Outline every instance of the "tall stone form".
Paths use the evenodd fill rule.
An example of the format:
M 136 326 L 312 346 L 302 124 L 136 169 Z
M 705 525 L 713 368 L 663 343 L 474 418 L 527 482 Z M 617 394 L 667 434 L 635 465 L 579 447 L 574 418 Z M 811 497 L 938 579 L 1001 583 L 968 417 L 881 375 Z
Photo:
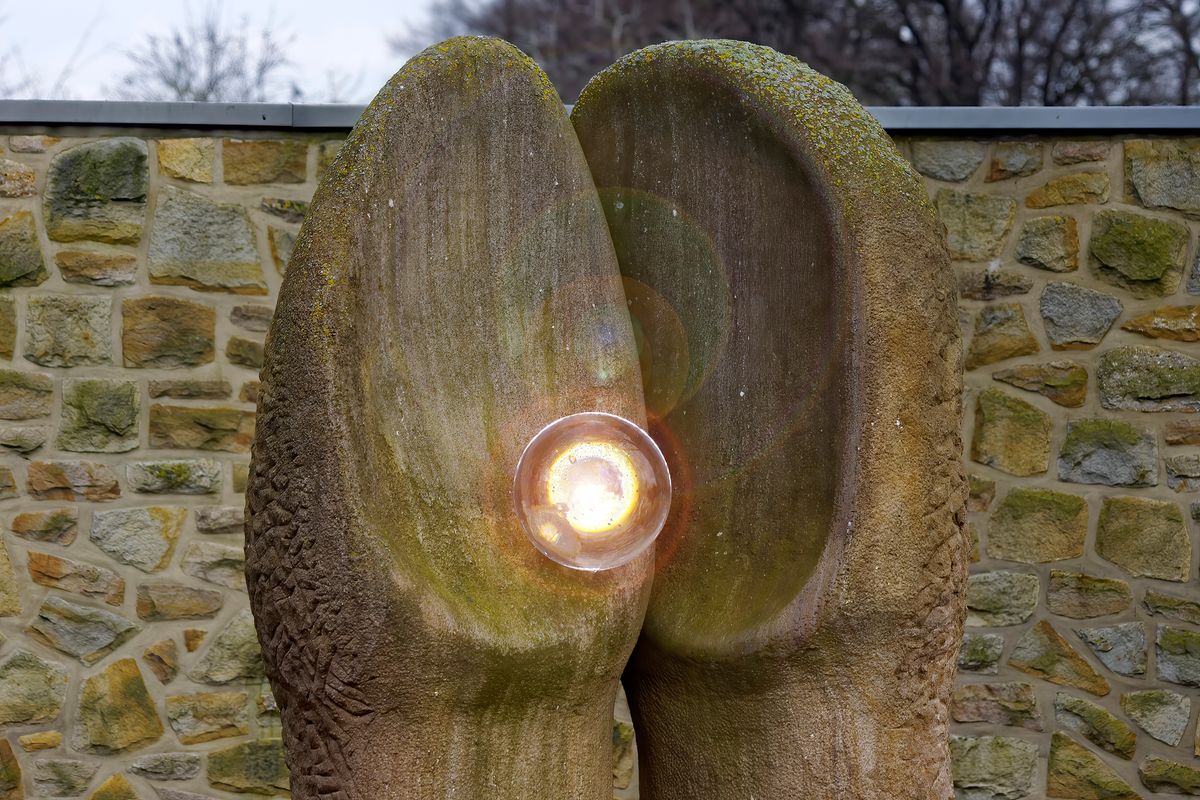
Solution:
M 649 800 L 780 798 L 948 798 L 952 796 L 947 746 L 947 700 L 962 623 L 967 550 L 961 528 L 966 497 L 960 467 L 960 348 L 952 275 L 926 191 L 877 124 L 845 89 L 794 60 L 761 47 L 724 40 L 657 45 L 631 54 L 592 80 L 573 109 L 574 123 L 605 207 L 637 329 L 643 334 L 642 365 L 651 429 L 667 454 L 675 485 L 672 515 L 658 543 L 656 575 L 645 625 L 624 680 L 637 726 L 642 798 Z
M 561 568 L 530 547 L 512 511 L 511 480 L 522 447 L 543 425 L 570 413 L 600 409 L 644 423 L 644 408 L 632 329 L 605 220 L 586 162 L 559 98 L 541 70 L 515 48 L 499 41 L 463 38 L 428 49 L 409 62 L 375 98 L 325 174 L 292 255 L 268 340 L 247 506 L 247 582 L 270 680 L 281 709 L 293 798 L 366 800 L 462 798 L 596 800 L 611 798 L 611 713 L 618 679 L 642 624 L 652 560 L 650 553 L 619 569 L 595 574 Z

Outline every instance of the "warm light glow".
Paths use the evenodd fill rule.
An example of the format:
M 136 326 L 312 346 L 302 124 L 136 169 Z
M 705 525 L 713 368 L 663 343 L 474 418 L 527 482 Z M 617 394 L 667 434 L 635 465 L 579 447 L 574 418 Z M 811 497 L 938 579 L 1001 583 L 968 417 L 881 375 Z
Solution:
M 630 421 L 612 415 L 594 412 L 568 416 L 551 423 L 529 442 L 521 458 L 514 481 L 514 498 L 518 517 L 530 539 L 541 552 L 557 562 L 576 569 L 595 570 L 616 567 L 634 558 L 651 544 L 664 523 L 670 506 L 671 480 L 662 453 L 646 433 Z

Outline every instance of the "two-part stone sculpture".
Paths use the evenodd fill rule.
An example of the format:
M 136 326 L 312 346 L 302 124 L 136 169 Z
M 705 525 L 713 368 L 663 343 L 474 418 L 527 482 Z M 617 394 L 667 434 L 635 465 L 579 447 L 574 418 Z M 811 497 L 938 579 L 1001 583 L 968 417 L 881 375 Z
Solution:
M 774 50 L 725 40 L 670 43 L 635 52 L 594 78 L 569 115 L 546 76 L 528 57 L 499 39 L 457 38 L 426 50 L 403 67 L 369 106 L 320 184 L 287 272 L 269 339 L 248 503 L 248 579 L 254 615 L 282 716 L 294 797 L 300 800 L 606 800 L 612 796 L 611 719 L 619 679 L 624 681 L 635 723 L 644 800 L 926 799 L 950 797 L 946 705 L 961 625 L 966 556 L 960 452 L 960 346 L 948 258 L 923 186 L 881 129 L 844 88 Z

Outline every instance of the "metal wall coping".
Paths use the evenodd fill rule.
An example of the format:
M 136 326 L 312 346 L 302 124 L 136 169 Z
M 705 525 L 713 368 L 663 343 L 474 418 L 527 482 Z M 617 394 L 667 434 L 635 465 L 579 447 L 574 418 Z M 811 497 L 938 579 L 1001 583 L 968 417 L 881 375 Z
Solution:
M 350 104 L 230 103 L 27 100 L 0 100 L 0 125 L 38 127 L 110 127 L 319 131 L 349 131 L 362 113 L 364 105 Z M 1200 131 L 1200 107 L 1163 106 L 1121 107 L 868 107 L 887 131 L 899 134 L 946 134 L 1052 133 L 1068 131 L 1080 134 Z

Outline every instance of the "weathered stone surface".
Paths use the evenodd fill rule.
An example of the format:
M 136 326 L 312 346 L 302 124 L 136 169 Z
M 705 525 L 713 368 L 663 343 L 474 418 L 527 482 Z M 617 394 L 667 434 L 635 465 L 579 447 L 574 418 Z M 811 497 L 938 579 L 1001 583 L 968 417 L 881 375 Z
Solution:
M 223 595 L 218 591 L 195 588 L 177 583 L 144 583 L 137 587 L 137 614 L 140 618 L 153 621 L 164 620 L 193 619 L 211 618 L 219 611 L 223 603 Z
M 1136 745 L 1136 734 L 1131 728 L 1115 716 L 1095 703 L 1063 692 L 1057 692 L 1055 702 L 1055 719 L 1061 727 L 1078 733 L 1104 750 L 1115 754 L 1124 759 L 1132 759 Z
M 17 210 L 0 217 L 0 287 L 27 286 L 37 285 L 49 278 L 38 239 L 33 216 L 30 212 Z
M 115 773 L 108 778 L 89 796 L 89 800 L 139 800 L 137 793 L 124 775 L 120 773 Z
M 201 645 L 207 634 L 207 630 L 195 628 L 186 628 L 182 631 L 186 650 L 190 653 L 196 651 Z
M 182 744 L 195 744 L 243 735 L 249 731 L 248 696 L 246 692 L 206 692 L 193 694 L 168 696 L 166 700 L 166 712 L 169 723 Z
M 126 299 L 122 305 L 123 322 L 122 333 L 123 362 L 126 367 L 171 368 L 201 365 L 213 361 L 215 353 L 215 311 L 212 306 L 172 297 L 150 296 Z
M 46 416 L 51 413 L 53 396 L 53 381 L 48 375 L 4 369 L 0 369 L 0 418 L 8 420 L 23 420 Z
M 1071 800 L 1142 800 L 1139 795 L 1096 755 L 1061 732 L 1056 732 L 1052 735 L 1047 780 L 1047 796 L 1053 798 L 1067 798 Z
M 144 141 L 125 137 L 116 137 L 78 145 L 58 153 L 50 162 L 43 202 L 43 217 L 49 238 L 58 241 L 93 240 L 114 243 L 136 243 L 141 236 L 145 213 L 148 178 L 148 152 Z
M 1109 684 L 1088 663 L 1052 626 L 1048 621 L 1042 620 L 1024 634 L 1015 647 L 1009 659 L 1009 666 L 1044 679 L 1052 683 L 1078 688 L 1102 696 L 1109 693 Z
M 33 168 L 23 163 L 0 157 L 0 197 L 7 198 L 17 198 L 33 196 L 36 192 L 35 177 L 36 173 Z
M 1158 677 L 1163 680 L 1178 684 L 1190 686 L 1200 686 L 1200 632 L 1158 624 L 1156 640 L 1156 664 Z
M 1075 632 L 1092 650 L 1100 661 L 1110 670 L 1119 674 L 1135 676 L 1145 675 L 1147 661 L 1145 629 L 1139 621 L 1108 626 L 1079 629 Z
M 307 175 L 307 145 L 304 141 L 282 140 L 258 140 L 224 139 L 222 152 L 225 184 L 242 185 L 272 183 L 304 183 Z
M 987 151 L 987 143 L 976 141 L 954 141 L 937 139 L 935 140 L 915 140 L 911 143 L 913 164 L 921 174 L 941 181 L 960 182 L 970 177 L 982 163 Z
M 958 271 L 959 290 L 962 297 L 977 300 L 989 300 L 1028 293 L 1033 285 L 1032 279 L 1022 273 L 993 266 L 989 266 Z
M 1147 208 L 1165 208 L 1177 210 L 1192 216 L 1200 215 L 1200 150 L 1194 141 L 1135 139 L 1124 141 L 1125 170 L 1127 181 L 1135 199 Z
M 275 310 L 270 306 L 254 304 L 235 305 L 230 314 L 230 321 L 237 326 L 255 332 L 264 332 L 268 330 Z
M 179 380 L 151 380 L 148 385 L 149 397 L 154 398 L 165 397 L 177 399 L 225 399 L 231 396 L 232 390 L 231 384 L 225 380 L 201 380 L 181 379 Z
M 938 212 L 946 228 L 948 246 L 952 260 L 986 261 L 999 255 L 1015 218 L 1016 202 L 1010 198 L 997 195 L 975 194 L 942 189 L 936 194 L 935 204 Z
M 1200 625 L 1200 603 L 1188 598 L 1178 597 L 1152 589 L 1148 589 L 1143 600 L 1143 606 L 1152 614 L 1158 614 L 1192 624 Z
M 61 745 L 63 738 L 61 731 L 40 731 L 18 737 L 20 745 L 25 752 L 35 752 L 44 750 L 55 749 Z
M 1045 472 L 1049 465 L 1049 442 L 1052 424 L 1049 416 L 1032 405 L 998 390 L 986 389 L 977 395 L 974 431 L 971 447 L 971 459 L 1013 475 L 1028 476 Z
M 54 595 L 48 595 L 27 630 L 31 638 L 76 658 L 85 664 L 94 664 L 132 637 L 140 630 L 139 626 L 119 615 L 109 611 L 77 604 Z
M 260 210 L 291 223 L 302 223 L 310 205 L 308 201 L 276 197 L 263 197 L 260 204 Z
M 996 482 L 971 473 L 968 477 L 969 494 L 968 499 L 968 511 L 975 512 L 982 512 L 988 510 L 995 496 Z
M 1084 498 L 1051 490 L 1019 487 L 1009 492 L 998 504 L 991 518 L 988 536 L 988 554 L 993 558 L 1030 563 L 1040 563 L 1082 556 L 1088 524 L 1087 503 Z
M 46 553 L 31 551 L 28 555 L 27 570 L 34 583 L 90 597 L 118 607 L 123 604 L 125 580 L 112 570 Z
M 198 138 L 164 139 L 156 141 L 157 159 L 160 173 L 168 177 L 199 183 L 209 184 L 213 182 L 213 176 L 216 142 L 213 138 L 202 137 Z
M 1043 720 L 1032 685 L 1020 682 L 1005 683 L 966 684 L 955 687 L 951 697 L 951 715 L 954 720 L 961 723 L 984 722 L 992 724 L 1024 728 L 1037 731 L 1043 730 Z
M 165 567 L 169 562 L 187 515 L 187 510 L 182 507 L 157 506 L 99 511 L 94 514 L 90 538 L 93 543 L 117 561 L 132 565 L 145 572 L 155 572 Z
M 195 514 L 196 528 L 198 532 L 211 534 L 232 533 L 241 533 L 244 526 L 244 506 L 207 506 L 195 508 Z
M 47 758 L 34 760 L 32 770 L 35 792 L 38 796 L 71 797 L 82 795 L 99 768 L 100 763 L 58 758 Z
M 17 426 L 0 429 L 0 446 L 22 455 L 26 455 L 40 448 L 45 444 L 47 437 L 47 429 L 40 426 Z
M 1138 298 L 1170 295 L 1180 285 L 1188 239 L 1188 229 L 1181 224 L 1149 217 L 1126 211 L 1110 210 L 1095 214 L 1089 249 L 1093 269 L 1099 278 L 1129 291 Z
M 239 393 L 239 400 L 250 403 L 257 404 L 260 396 L 261 389 L 261 385 L 260 381 L 255 380 L 253 381 L 248 381 L 243 384 Z
M 1200 411 L 1200 361 L 1183 353 L 1143 345 L 1116 347 L 1101 354 L 1097 375 L 1101 403 L 1104 408 L 1148 411 Z
M 126 452 L 138 447 L 138 412 L 140 404 L 140 393 L 136 381 L 66 378 L 63 382 L 62 419 L 55 445 L 60 449 L 78 452 Z
M 996 144 L 986 180 L 992 182 L 1031 175 L 1041 169 L 1043 164 L 1043 145 L 1039 142 L 1018 141 L 1020 142 L 1001 142 Z
M 232 589 L 246 589 L 246 557 L 241 547 L 232 547 L 214 542 L 190 542 L 178 567 L 187 575 Z
M 1083 619 L 1120 613 L 1132 605 L 1132 593 L 1129 586 L 1125 581 L 1060 570 L 1051 570 L 1047 598 L 1048 608 L 1052 613 L 1077 619 Z
M 1174 794 L 1200 795 L 1200 769 L 1188 765 L 1151 755 L 1144 759 L 1139 766 L 1139 776 L 1143 784 L 1153 791 Z
M 249 464 L 244 462 L 233 463 L 232 472 L 232 477 L 233 489 L 235 493 L 245 493 L 248 478 Z
M 15 477 L 10 467 L 0 467 L 0 499 L 7 499 L 16 497 L 19 493 L 17 489 Z
M 130 462 L 127 466 L 127 479 L 129 487 L 133 492 L 160 494 L 209 494 L 220 492 L 222 474 L 220 462 L 212 459 L 156 459 L 158 460 Z
M 1023 308 L 1018 303 L 991 304 L 980 310 L 975 320 L 974 333 L 969 346 L 964 367 L 968 369 L 1019 356 L 1038 352 L 1040 348 L 1025 318 Z
M 11 559 L 6 545 L 0 540 L 0 616 L 15 616 L 21 613 L 20 592 L 16 579 Z
M 213 787 L 235 792 L 287 796 L 290 783 L 289 774 L 285 763 L 282 741 L 274 739 L 260 739 L 239 744 L 211 752 L 208 757 L 207 768 L 207 780 Z
M 1082 406 L 1086 398 L 1088 378 L 1086 368 L 1069 361 L 1053 361 L 1044 363 L 1021 365 L 1011 368 L 997 371 L 992 374 L 993 379 L 1042 395 L 1059 405 L 1073 408 Z
M 1153 486 L 1158 484 L 1158 453 L 1157 440 L 1153 430 L 1140 428 L 1118 419 L 1085 419 L 1069 422 L 1066 435 L 1058 460 L 1058 475 L 1060 480 L 1069 482 L 1115 486 Z
M 97 753 L 113 753 L 145 747 L 160 738 L 164 730 L 136 662 L 131 658 L 124 658 L 113 662 L 102 670 L 83 681 L 72 745 L 79 751 Z
M 1039 308 L 1051 347 L 1056 350 L 1073 349 L 1089 349 L 1102 340 L 1122 311 L 1122 305 L 1118 299 L 1110 295 L 1070 283 L 1056 282 L 1046 285 L 1040 299 Z
M 150 446 L 156 448 L 181 449 L 195 449 L 236 453 L 248 453 L 254 433 L 255 419 L 254 412 L 235 408 L 217 407 L 205 407 L 153 404 L 150 409 Z
M 143 651 L 142 658 L 144 662 L 161 684 L 168 684 L 178 673 L 179 668 L 178 657 L 178 648 L 174 639 L 162 639 L 150 645 Z
M 115 499 L 121 494 L 117 478 L 106 464 L 77 461 L 33 461 L 28 465 L 26 490 L 36 499 L 49 500 L 104 501 Z
M 61 665 L 47 661 L 25 650 L 17 650 L 6 657 L 0 664 L 0 725 L 22 725 L 52 721 L 58 716 L 64 703 L 68 681 L 68 673 Z
M 72 250 L 64 250 L 56 253 L 54 259 L 65 282 L 110 287 L 130 285 L 135 281 L 137 273 L 137 257 L 131 254 L 118 252 L 103 252 Z
M 1037 768 L 1037 747 L 1035 743 L 1016 738 L 992 736 L 969 737 L 950 736 L 950 746 L 953 780 L 958 796 L 970 800 L 1013 800 L 1027 796 L 1032 790 Z
M 1187 306 L 1163 306 L 1148 313 L 1129 320 L 1122 325 L 1123 330 L 1131 331 L 1152 338 L 1189 342 L 1200 341 L 1200 304 Z
M 199 775 L 202 768 L 202 755 L 191 752 L 168 752 L 143 755 L 134 760 L 129 767 L 130 772 L 154 781 L 173 781 L 188 780 Z
M 1076 221 L 1073 217 L 1056 215 L 1033 218 L 1025 222 L 1021 230 L 1015 254 L 1019 262 L 1053 272 L 1068 272 L 1076 270 L 1079 264 L 1079 241 Z
M 183 285 L 205 291 L 222 291 L 246 294 L 267 294 L 267 289 L 256 247 L 254 230 L 244 208 L 238 205 L 219 203 L 195 193 L 165 185 L 159 192 L 154 228 L 148 252 L 151 283 Z
M 106 364 L 111 361 L 111 297 L 104 295 L 34 295 L 26 300 L 26 324 L 23 355 L 26 359 L 43 366 L 66 367 Z
M 227 360 L 232 364 L 254 369 L 261 369 L 264 357 L 264 343 L 243 337 L 235 336 L 228 340 L 225 352 Z
M 15 299 L 11 297 L 0 297 L 0 358 L 11 359 L 15 352 L 17 316 Z
M 1100 514 L 1096 537 L 1096 551 L 1100 556 L 1136 576 L 1178 581 L 1187 580 L 1191 556 L 1191 544 L 1181 510 L 1176 503 L 1140 497 L 1119 496 L 1105 498 Z
M 158 800 L 213 800 L 210 796 L 197 794 L 192 792 L 163 787 L 156 789 Z
M 1103 161 L 1107 159 L 1111 146 L 1109 140 L 1079 141 L 1078 142 L 1062 141 L 1055 142 L 1052 148 L 1052 158 L 1055 164 L 1062 165 L 1069 165 Z
M 22 772 L 18 761 L 8 740 L 4 739 L 0 741 L 0 800 L 24 800 L 24 794 L 22 782 Z
M 14 153 L 43 153 L 61 140 L 61 138 L 47 135 L 14 135 L 9 137 L 9 148 Z
M 268 226 L 268 242 L 272 258 L 280 275 L 284 275 L 296 242 L 296 236 L 293 232 L 274 226 Z
M 1110 182 L 1108 174 L 1103 172 L 1085 172 L 1059 176 L 1051 179 L 1028 195 L 1025 200 L 1025 207 L 1039 209 L 1067 205 L 1090 204 L 1100 204 L 1108 202 L 1110 191 Z
M 317 176 L 319 180 L 325 170 L 329 168 L 344 144 L 344 140 L 330 140 L 322 142 L 318 145 Z
M 200 683 L 215 684 L 241 683 L 261 680 L 265 675 L 265 668 L 250 609 L 242 609 L 233 616 L 227 625 L 216 634 L 200 659 L 187 674 L 191 679 Z
M 634 748 L 634 729 L 632 725 L 623 721 L 614 720 L 612 737 L 613 749 L 613 789 L 627 789 L 631 783 L 636 759 Z
M 1003 571 L 992 571 L 969 576 L 967 588 L 967 614 L 966 625 L 971 626 L 1002 626 L 1018 624 L 1028 619 L 1036 609 L 1039 591 L 1039 581 L 1036 575 Z
M 1152 737 L 1174 747 L 1182 740 L 1190 715 L 1191 701 L 1189 697 L 1164 689 L 1151 689 L 1123 693 L 1120 699 L 1121 708 L 1136 724 Z
M 1177 492 L 1194 492 L 1200 489 L 1200 454 L 1190 453 L 1168 457 L 1164 461 L 1168 487 Z
M 962 643 L 959 647 L 959 672 L 975 672 L 985 675 L 994 675 L 1000 671 L 1000 658 L 1004 650 L 1004 638 L 997 633 L 980 633 L 968 631 L 962 635 Z

